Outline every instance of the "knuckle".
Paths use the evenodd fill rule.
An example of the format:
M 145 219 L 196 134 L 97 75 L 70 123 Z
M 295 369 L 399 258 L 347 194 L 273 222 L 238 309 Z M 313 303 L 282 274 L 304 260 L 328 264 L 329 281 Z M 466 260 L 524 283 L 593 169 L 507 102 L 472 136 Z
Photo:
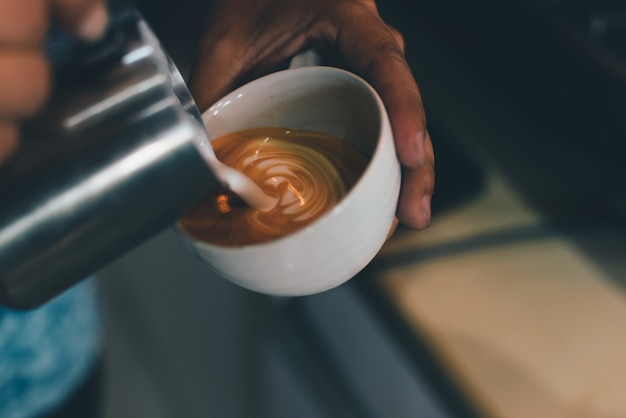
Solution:
M 387 29 L 389 30 L 395 41 L 399 46 L 402 51 L 404 51 L 405 47 L 405 41 L 403 35 L 394 27 L 390 25 L 387 25 Z

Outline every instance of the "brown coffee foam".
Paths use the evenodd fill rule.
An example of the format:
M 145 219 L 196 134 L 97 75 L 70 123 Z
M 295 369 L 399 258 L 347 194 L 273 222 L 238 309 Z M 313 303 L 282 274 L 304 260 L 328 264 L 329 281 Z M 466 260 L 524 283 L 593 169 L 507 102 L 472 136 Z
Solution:
M 180 223 L 183 229 L 196 239 L 214 244 L 228 246 L 240 246 L 267 242 L 284 236 L 303 228 L 320 217 L 340 201 L 360 177 L 368 163 L 368 158 L 349 143 L 335 136 L 318 132 L 277 127 L 263 127 L 236 132 L 219 137 L 212 142 L 217 157 L 224 163 L 240 171 L 256 182 L 267 194 L 278 198 L 279 204 L 272 211 L 262 212 L 248 207 L 235 195 L 223 188 L 208 195 L 183 218 Z

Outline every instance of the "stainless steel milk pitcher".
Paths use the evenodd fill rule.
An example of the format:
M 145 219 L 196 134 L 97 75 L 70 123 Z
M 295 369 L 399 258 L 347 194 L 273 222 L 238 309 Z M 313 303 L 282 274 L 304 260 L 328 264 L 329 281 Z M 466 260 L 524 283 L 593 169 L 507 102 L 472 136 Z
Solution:
M 43 113 L 25 129 L 19 151 L 8 163 L 0 167 L 0 305 L 17 308 L 29 308 L 38 306 L 96 271 L 119 256 L 171 225 L 205 193 L 217 183 L 195 146 L 195 135 L 206 135 L 199 113 L 180 74 L 140 15 L 128 12 L 114 21 L 105 40 L 96 45 L 83 45 L 61 54 L 55 76 L 53 96 Z

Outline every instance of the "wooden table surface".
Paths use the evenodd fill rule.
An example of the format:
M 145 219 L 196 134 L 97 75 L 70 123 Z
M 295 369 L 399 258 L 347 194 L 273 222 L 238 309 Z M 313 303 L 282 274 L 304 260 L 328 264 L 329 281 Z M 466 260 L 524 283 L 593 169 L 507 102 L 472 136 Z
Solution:
M 383 249 L 378 261 L 389 265 L 380 272 L 378 279 L 406 320 L 419 334 L 425 337 L 453 377 L 485 416 L 504 418 L 551 417 L 626 417 L 626 296 L 610 272 L 618 271 L 626 272 L 626 249 L 623 238 L 603 228 L 581 232 L 563 231 L 547 226 L 540 215 L 524 205 L 503 178 L 496 173 L 490 173 L 485 191 L 471 201 L 439 217 L 428 231 L 421 232 L 400 232 Z M 580 242 L 608 246 L 607 251 L 614 255 L 610 271 L 587 254 Z

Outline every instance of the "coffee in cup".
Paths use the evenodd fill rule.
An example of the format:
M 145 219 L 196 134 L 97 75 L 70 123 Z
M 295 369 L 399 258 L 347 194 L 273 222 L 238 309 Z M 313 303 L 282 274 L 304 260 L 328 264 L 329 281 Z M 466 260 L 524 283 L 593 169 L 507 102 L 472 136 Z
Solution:
M 268 211 L 261 211 L 246 205 L 240 197 L 224 188 L 212 191 L 180 221 L 181 227 L 189 234 L 199 240 L 217 245 L 236 246 L 259 244 L 288 235 L 310 224 L 336 205 L 354 185 L 367 166 L 368 158 L 353 145 L 331 134 L 307 130 L 278 127 L 260 127 L 226 134 L 212 141 L 215 154 L 221 162 L 239 171 L 255 182 L 266 194 L 278 200 L 276 206 Z

